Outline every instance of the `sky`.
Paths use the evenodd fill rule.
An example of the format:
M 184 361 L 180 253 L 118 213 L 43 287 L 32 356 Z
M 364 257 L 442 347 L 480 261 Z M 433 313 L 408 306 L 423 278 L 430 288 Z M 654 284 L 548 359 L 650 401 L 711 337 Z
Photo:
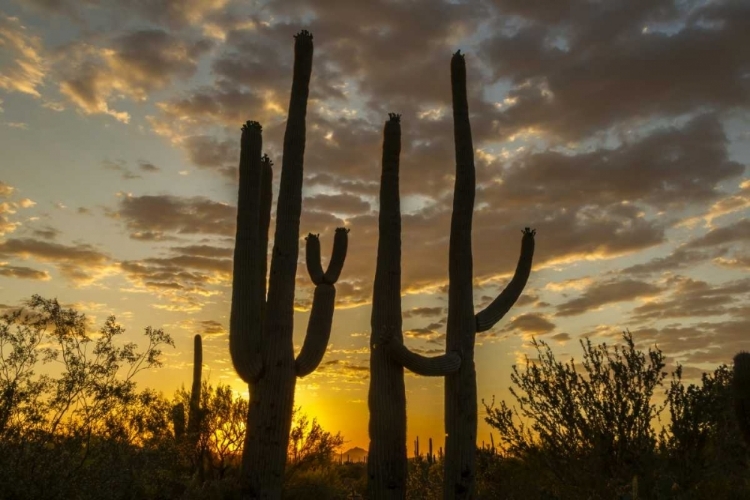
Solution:
M 670 0 L 451 0 L 267 0 L 0 0 L 0 307 L 13 308 L 36 293 L 86 312 L 95 328 L 111 313 L 125 326 L 127 340 L 139 341 L 147 324 L 171 333 L 177 346 L 164 352 L 165 367 L 141 374 L 138 384 L 172 394 L 182 384 L 190 385 L 193 334 L 204 336 L 204 379 L 248 393 L 228 359 L 228 334 L 240 127 L 248 119 L 264 126 L 264 147 L 275 163 L 275 193 L 291 79 L 294 34 L 303 28 L 313 32 L 315 47 L 308 118 L 301 234 L 320 233 L 323 255 L 329 255 L 336 226 L 350 227 L 348 256 L 340 279 L 330 345 L 318 371 L 298 381 L 296 402 L 328 430 L 341 431 L 350 446 L 367 447 L 367 402 L 371 296 L 375 264 L 382 128 L 389 111 L 402 114 L 401 186 L 403 221 L 403 303 L 406 344 L 422 354 L 443 353 L 447 302 L 447 260 L 454 168 L 449 66 L 452 52 L 465 52 L 478 183 L 473 234 L 476 308 L 480 309 L 505 286 L 517 262 L 523 227 L 537 229 L 534 268 L 522 298 L 500 323 L 477 337 L 476 360 L 479 399 L 509 399 L 511 367 L 532 355 L 531 337 L 547 341 L 560 359 L 581 358 L 580 338 L 616 343 L 627 328 L 641 349 L 656 345 L 692 379 L 750 348 L 750 176 L 750 3 L 744 1 Z M 443 381 L 407 374 L 408 438 L 443 442 Z M 312 287 L 301 255 L 298 271 L 295 346 L 300 347 L 308 320 Z M 489 441 L 490 428 L 480 421 L 479 440 Z

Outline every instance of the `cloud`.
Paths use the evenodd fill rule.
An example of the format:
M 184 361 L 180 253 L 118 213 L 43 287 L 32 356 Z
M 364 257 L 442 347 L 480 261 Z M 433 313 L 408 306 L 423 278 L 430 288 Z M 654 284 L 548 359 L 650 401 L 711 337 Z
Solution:
M 203 320 L 198 322 L 200 329 L 200 333 L 205 336 L 223 336 L 227 334 L 227 330 L 220 322 L 213 320 Z
M 596 283 L 586 289 L 580 297 L 564 302 L 556 306 L 556 317 L 562 317 L 579 315 L 589 311 L 596 310 L 606 305 L 635 300 L 639 298 L 651 297 L 660 293 L 662 289 L 657 286 L 647 282 L 628 279 L 623 280 L 609 280 Z
M 670 291 L 670 298 L 650 301 L 634 308 L 632 312 L 632 318 L 637 321 L 661 319 L 720 316 L 725 314 L 748 298 L 750 291 L 750 280 L 746 279 L 713 285 L 706 282 L 685 277 L 677 276 L 668 280 L 666 289 Z
M 155 173 L 160 171 L 161 169 L 157 166 L 152 163 L 145 161 L 142 160 L 138 162 L 139 168 L 142 172 L 151 173 Z
M 542 335 L 552 332 L 556 327 L 555 323 L 549 320 L 546 315 L 538 313 L 527 313 L 513 317 L 509 323 L 501 330 L 505 332 L 519 332 L 526 335 Z
M 741 220 L 722 227 L 712 229 L 704 235 L 694 239 L 685 244 L 685 248 L 701 248 L 712 247 L 729 243 L 742 242 L 750 240 L 750 220 L 746 219 Z
M 63 276 L 77 285 L 85 285 L 112 271 L 112 263 L 110 257 L 87 244 L 68 245 L 29 238 L 20 239 L 8 239 L 0 244 L 0 257 L 25 259 L 32 258 L 41 262 L 48 262 L 54 265 Z
M 191 162 L 199 168 L 215 169 L 235 182 L 238 178 L 237 166 L 239 161 L 239 141 L 235 139 L 219 140 L 212 136 L 200 135 L 202 136 L 191 136 L 184 139 L 183 146 Z
M 129 169 L 125 166 L 125 162 L 121 160 L 114 161 L 106 159 L 102 163 L 104 169 L 119 172 L 123 180 L 129 180 L 141 178 L 141 176 L 134 173 Z
M 22 224 L 11 220 L 13 215 L 17 213 L 19 209 L 31 208 L 37 204 L 33 200 L 26 198 L 15 201 L 11 200 L 16 188 L 0 180 L 0 200 L 4 198 L 9 201 L 0 201 L 0 237 L 15 231 Z
M 440 315 L 445 313 L 445 308 L 441 307 L 415 307 L 408 310 L 403 313 L 403 318 L 422 317 L 431 317 Z
M 312 210 L 322 212 L 329 212 L 355 215 L 370 212 L 370 204 L 359 197 L 359 196 L 347 194 L 318 194 L 313 196 L 305 198 L 303 204 L 306 210 Z
M 206 38 L 195 41 L 184 40 L 162 29 L 142 29 L 118 35 L 112 41 L 112 46 L 108 48 L 87 44 L 83 42 L 71 45 L 64 52 L 65 67 L 61 71 L 60 91 L 86 114 L 108 114 L 125 123 L 130 121 L 129 113 L 112 109 L 110 105 L 115 96 L 124 95 L 135 101 L 144 101 L 152 91 L 165 87 L 175 79 L 192 76 L 197 68 L 198 58 L 212 46 Z
M 41 38 L 28 33 L 26 28 L 18 18 L 0 14 L 0 55 L 4 52 L 8 55 L 0 59 L 0 88 L 10 92 L 18 92 L 28 94 L 35 97 L 41 97 L 39 90 L 43 83 L 47 69 L 47 64 L 42 54 L 43 50 Z M 6 65 L 1 63 L 7 61 Z
M 750 90 L 744 78 L 748 61 L 736 48 L 750 42 L 746 22 L 748 7 L 740 2 L 707 2 L 688 11 L 667 0 L 650 2 L 614 1 L 605 5 L 586 2 L 563 2 L 544 14 L 535 2 L 524 8 L 514 1 L 499 1 L 500 21 L 506 19 L 506 29 L 495 29 L 495 35 L 482 43 L 482 55 L 493 69 L 497 78 L 507 79 L 514 86 L 507 96 L 515 103 L 497 117 L 498 129 L 508 135 L 519 129 L 532 128 L 571 141 L 619 123 L 659 116 L 677 116 L 700 107 L 724 110 L 747 105 Z M 522 16 L 526 22 L 515 22 L 507 17 L 508 12 Z M 661 26 L 668 26 L 672 32 L 663 32 Z
M 6 263 L 0 262 L 0 276 L 16 278 L 47 281 L 51 278 L 48 272 L 44 271 L 40 271 L 35 269 L 23 266 L 11 266 Z
M 688 199 L 692 204 L 715 199 L 722 194 L 717 187 L 720 182 L 739 176 L 744 172 L 744 166 L 729 159 L 725 146 L 728 140 L 716 115 L 707 114 L 696 117 L 681 127 L 665 127 L 659 128 L 637 141 L 624 143 L 613 149 L 599 149 L 589 153 L 567 154 L 551 151 L 521 156 L 503 171 L 501 184 L 492 184 L 486 188 L 487 196 L 502 200 L 505 205 L 526 206 L 537 203 L 555 207 L 580 206 L 586 204 L 605 206 L 623 202 L 642 203 L 659 208 L 686 206 Z
M 130 232 L 130 238 L 152 240 L 163 238 L 169 232 L 179 234 L 217 234 L 227 236 L 233 236 L 235 232 L 236 218 L 236 207 L 213 201 L 203 197 L 186 198 L 168 195 L 150 195 L 138 196 L 129 195 L 121 197 L 118 209 L 108 212 L 110 216 L 123 221 Z

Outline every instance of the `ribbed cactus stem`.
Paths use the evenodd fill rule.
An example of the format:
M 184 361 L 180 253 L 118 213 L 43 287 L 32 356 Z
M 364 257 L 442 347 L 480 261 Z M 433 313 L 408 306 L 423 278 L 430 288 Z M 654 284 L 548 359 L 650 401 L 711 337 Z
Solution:
M 481 332 L 486 331 L 493 327 L 510 309 L 520 296 L 526 284 L 530 274 L 535 243 L 534 237 L 536 232 L 528 227 L 523 230 L 521 252 L 517 266 L 513 277 L 510 282 L 502 292 L 482 311 L 476 314 L 476 331 Z
M 332 253 L 330 261 L 324 277 L 326 283 L 335 284 L 338 280 L 344 264 L 348 248 L 348 238 L 349 228 L 337 228 L 335 232 Z
M 304 340 L 303 346 L 295 362 L 296 376 L 303 377 L 313 372 L 319 365 L 325 353 L 330 336 L 336 292 L 334 285 L 322 283 L 315 288 L 312 308 L 308 324 L 307 333 Z
M 325 352 L 330 335 L 335 299 L 335 285 L 345 260 L 348 238 L 346 229 L 337 229 L 328 269 L 324 274 L 320 261 L 320 246 L 317 235 L 308 236 L 306 251 L 309 271 L 316 286 L 307 334 L 299 357 L 295 361 L 293 343 L 293 319 L 302 196 L 303 165 L 305 145 L 305 121 L 313 52 L 312 34 L 302 31 L 295 36 L 294 74 L 284 141 L 274 241 L 270 269 L 267 276 L 267 253 L 271 206 L 272 165 L 267 156 L 260 157 L 262 143 L 259 125 L 251 121 L 243 130 L 240 170 L 240 182 L 230 330 L 230 350 L 237 373 L 249 384 L 250 397 L 241 473 L 243 497 L 255 499 L 280 499 L 292 416 L 296 377 L 307 375 L 318 366 Z
M 200 403 L 202 379 L 202 364 L 203 360 L 202 347 L 202 340 L 201 335 L 197 334 L 194 337 L 194 350 L 193 375 L 190 399 L 187 430 L 188 434 L 192 440 L 197 441 L 200 431 L 202 412 L 201 413 Z
M 399 185 L 399 159 L 401 144 L 400 115 L 390 113 L 384 128 L 380 197 L 379 234 L 376 271 L 373 289 L 371 328 L 370 384 L 368 402 L 370 412 L 369 429 L 370 442 L 368 452 L 368 499 L 405 499 L 407 470 L 406 435 L 406 402 L 403 366 L 390 356 L 382 340 L 395 338 L 402 343 L 402 323 L 400 291 L 401 283 L 401 227 Z
M 177 441 L 181 441 L 185 435 L 185 422 L 184 403 L 176 403 L 172 408 L 172 420 L 174 431 L 174 436 Z
M 258 122 L 248 121 L 242 128 L 237 223 L 233 267 L 233 279 L 229 342 L 230 352 L 234 368 L 246 383 L 256 381 L 262 369 L 261 344 L 263 309 L 263 303 L 261 299 L 265 294 L 265 264 L 259 266 L 258 255 L 261 244 L 261 180 L 264 160 L 261 156 L 262 146 L 262 128 Z
M 306 238 L 306 265 L 311 281 L 316 285 L 323 283 L 325 274 L 322 267 L 319 235 L 310 233 Z
M 466 70 L 464 56 L 458 51 L 451 59 L 451 71 L 456 169 L 453 207 L 449 248 L 449 300 L 446 337 L 448 351 L 458 351 L 462 353 L 462 365 L 457 373 L 447 376 L 445 385 L 446 399 L 446 466 L 444 478 L 444 495 L 445 499 L 462 498 L 472 498 L 475 478 L 475 458 L 477 417 L 476 376 L 473 356 L 475 335 L 475 327 L 472 278 L 473 270 L 471 236 L 475 189 L 475 171 L 466 86 Z
M 446 447 L 443 494 L 446 500 L 474 498 L 476 470 L 477 397 L 474 351 L 476 332 L 487 330 L 503 317 L 519 297 L 528 279 L 533 256 L 535 231 L 526 228 L 523 233 L 521 255 L 513 278 L 504 291 L 486 309 L 475 316 L 472 289 L 473 269 L 471 239 L 472 221 L 476 186 L 472 136 L 469 115 L 466 79 L 466 62 L 459 50 L 451 59 L 451 72 L 456 170 L 449 253 L 449 299 L 446 336 L 447 352 L 458 352 L 462 356 L 459 370 L 446 376 L 445 393 Z
M 746 446 L 750 447 L 750 353 L 746 352 L 740 352 L 734 357 L 733 378 L 732 386 L 733 392 L 735 412 L 739 428 Z
M 407 461 L 405 444 L 406 436 L 406 404 L 403 367 L 422 375 L 442 376 L 457 370 L 462 362 L 456 351 L 432 359 L 412 352 L 403 344 L 401 305 L 401 223 L 399 185 L 399 170 L 401 139 L 400 115 L 391 112 L 384 128 L 380 202 L 378 253 L 372 305 L 371 328 L 370 388 L 368 398 L 370 409 L 368 471 L 368 492 L 371 499 L 404 499 L 406 494 Z M 418 441 L 415 452 L 418 456 Z

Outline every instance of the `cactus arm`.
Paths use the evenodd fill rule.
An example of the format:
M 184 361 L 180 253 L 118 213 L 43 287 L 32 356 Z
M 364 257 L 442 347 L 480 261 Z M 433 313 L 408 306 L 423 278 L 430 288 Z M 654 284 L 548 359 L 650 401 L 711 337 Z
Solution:
M 312 280 L 316 285 L 311 313 L 308 323 L 308 327 L 303 346 L 295 361 L 295 371 L 298 377 L 304 377 L 316 369 L 324 356 L 330 336 L 336 294 L 334 285 L 339 276 L 345 260 L 348 243 L 348 228 L 337 228 L 334 239 L 334 245 L 331 259 L 327 270 L 324 274 L 320 260 L 320 245 L 318 235 L 309 234 L 307 238 L 306 251 L 307 266 Z
M 262 360 L 260 354 L 262 315 L 262 308 L 260 288 L 260 271 L 256 263 L 260 237 L 260 199 L 262 167 L 262 127 L 256 122 L 248 121 L 242 128 L 237 224 L 234 258 L 232 297 L 230 321 L 230 353 L 235 370 L 245 382 L 250 383 L 258 379 L 262 369 Z
M 320 248 L 319 235 L 311 233 L 310 232 L 306 238 L 306 265 L 311 281 L 316 285 L 324 283 L 324 278 L 325 274 L 322 268 L 321 259 L 321 252 Z
M 460 368 L 461 362 L 461 356 L 456 352 L 450 352 L 442 355 L 431 357 L 424 356 L 413 352 L 406 347 L 402 342 L 394 339 L 386 344 L 389 354 L 402 366 L 419 375 L 428 376 L 444 376 L 455 372 Z
M 488 330 L 494 326 L 510 309 L 520 296 L 527 282 L 531 268 L 535 244 L 535 230 L 528 228 L 524 228 L 523 233 L 520 257 L 513 277 L 504 290 L 483 310 L 476 314 L 476 332 L 482 332 Z
M 345 228 L 336 228 L 332 253 L 324 278 L 326 283 L 335 284 L 339 277 L 344 264 L 348 247 L 348 237 L 349 229 Z
M 315 289 L 312 308 L 308 324 L 307 331 L 302 348 L 295 361 L 295 371 L 297 376 L 303 377 L 313 372 L 319 365 L 325 353 L 330 336 L 336 291 L 333 285 L 321 282 Z

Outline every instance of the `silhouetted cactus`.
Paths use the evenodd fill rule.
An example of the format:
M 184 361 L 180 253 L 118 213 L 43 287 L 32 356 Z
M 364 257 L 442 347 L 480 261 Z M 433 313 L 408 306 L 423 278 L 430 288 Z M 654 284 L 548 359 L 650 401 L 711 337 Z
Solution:
M 250 397 L 245 445 L 242 464 L 242 484 L 244 497 L 280 499 L 292 414 L 296 377 L 310 374 L 320 363 L 328 344 L 335 301 L 335 284 L 344 263 L 349 231 L 342 228 L 336 230 L 332 255 L 327 271 L 323 273 L 320 261 L 320 243 L 317 235 L 308 234 L 306 247 L 308 270 L 316 286 L 308 328 L 301 352 L 295 361 L 293 346 L 293 326 L 295 283 L 298 256 L 305 139 L 305 121 L 313 52 L 313 37 L 306 30 L 295 35 L 295 53 L 292 89 L 283 147 L 283 158 L 276 218 L 276 228 L 266 295 L 266 263 L 271 204 L 271 163 L 266 156 L 261 157 L 262 147 L 261 125 L 250 120 L 242 129 L 237 229 L 234 257 L 233 287 L 230 323 L 230 350 L 235 370 L 249 386 Z
M 430 359 L 412 352 L 403 345 L 401 301 L 401 224 L 399 186 L 399 161 L 401 141 L 400 115 L 390 113 L 384 129 L 384 135 L 380 194 L 379 237 L 376 272 L 374 284 L 371 323 L 370 385 L 368 399 L 370 414 L 369 428 L 370 442 L 368 453 L 368 490 L 370 499 L 404 499 L 406 494 L 407 463 L 406 442 L 406 404 L 404 378 L 404 366 L 417 374 L 442 376 L 457 370 L 462 361 L 455 352 Z M 418 439 L 415 443 L 415 454 L 419 454 Z
M 451 59 L 451 72 L 456 170 L 449 250 L 449 298 L 446 339 L 446 352 L 460 352 L 461 364 L 458 370 L 446 376 L 445 395 L 446 447 L 445 452 L 444 499 L 473 499 L 476 473 L 477 403 L 474 349 L 476 333 L 488 330 L 504 316 L 520 296 L 529 276 L 533 257 L 535 232 L 527 227 L 523 232 L 520 257 L 513 277 L 502 293 L 481 312 L 474 314 L 473 291 L 473 270 L 471 240 L 473 211 L 476 185 L 474 159 L 466 85 L 466 69 L 464 57 L 458 50 Z
M 187 434 L 192 446 L 198 442 L 200 436 L 201 422 L 203 413 L 200 407 L 202 380 L 202 337 L 197 333 L 194 337 L 194 352 L 193 375 L 189 406 L 187 429 Z
M 174 429 L 174 435 L 175 439 L 179 442 L 184 438 L 185 434 L 185 418 L 184 407 L 183 403 L 176 403 L 172 408 L 172 421 Z
M 746 352 L 740 352 L 734 358 L 733 377 L 732 384 L 735 412 L 738 424 L 745 444 L 750 448 L 750 353 Z

